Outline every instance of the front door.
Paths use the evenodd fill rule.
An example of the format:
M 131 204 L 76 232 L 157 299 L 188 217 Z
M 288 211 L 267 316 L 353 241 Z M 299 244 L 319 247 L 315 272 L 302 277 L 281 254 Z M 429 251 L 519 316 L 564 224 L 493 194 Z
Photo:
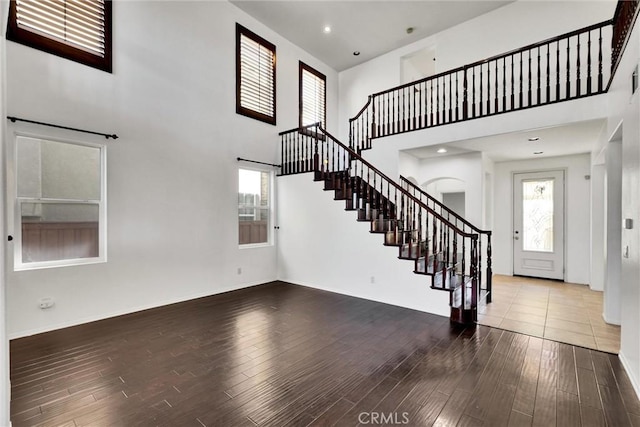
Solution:
M 564 171 L 547 171 L 531 173 L 520 173 L 514 174 L 514 202 L 513 257 L 514 263 L 513 267 L 514 275 L 518 275 L 563 280 L 564 276 Z

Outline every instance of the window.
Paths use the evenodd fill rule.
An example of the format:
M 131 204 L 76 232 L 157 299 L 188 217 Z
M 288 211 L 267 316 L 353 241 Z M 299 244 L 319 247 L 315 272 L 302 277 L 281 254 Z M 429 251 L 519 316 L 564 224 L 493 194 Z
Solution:
M 276 119 L 276 47 L 272 44 L 239 24 L 236 24 L 236 112 L 243 115 L 275 125 Z
M 15 155 L 16 164 L 14 217 L 15 221 L 14 266 L 16 270 L 92 263 L 106 260 L 105 194 L 104 147 L 47 140 L 17 135 Z
M 326 76 L 300 61 L 299 66 L 299 125 L 300 127 L 320 122 L 323 128 L 326 129 Z
M 266 244 L 270 243 L 270 224 L 271 210 L 270 206 L 271 194 L 271 173 L 263 171 L 246 169 L 239 169 L 238 211 L 239 227 L 239 245 Z
M 111 59 L 111 13 L 112 7 L 111 0 L 11 0 L 10 4 L 7 34 L 7 39 L 105 71 L 111 72 L 112 68 Z

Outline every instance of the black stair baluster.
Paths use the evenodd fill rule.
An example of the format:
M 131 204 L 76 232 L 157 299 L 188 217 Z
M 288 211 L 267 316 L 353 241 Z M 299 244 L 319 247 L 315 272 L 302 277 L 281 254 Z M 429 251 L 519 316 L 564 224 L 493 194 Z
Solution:
M 568 37 L 567 40 L 567 60 L 566 81 L 566 99 L 570 99 L 571 97 L 571 92 L 570 87 L 571 89 L 570 76 L 571 63 L 570 58 L 570 37 Z
M 556 97 L 555 102 L 560 101 L 560 84 L 561 86 L 560 79 L 560 72 L 561 74 L 560 67 L 560 40 L 558 40 L 556 44 Z
M 506 57 L 503 57 L 503 61 L 502 74 L 503 78 L 502 85 L 502 110 L 503 112 L 507 111 L 506 94 L 507 94 L 506 75 L 507 75 L 506 68 Z M 497 93 L 497 88 L 496 91 Z
M 537 83 L 536 100 L 536 104 L 540 106 L 541 90 L 541 63 L 540 48 L 538 45 L 537 52 Z
M 523 74 L 524 70 L 523 68 L 522 57 L 523 53 L 521 51 L 520 54 L 520 63 L 519 84 L 519 100 L 518 107 L 519 109 L 523 108 Z
M 479 80 L 480 78 L 479 87 L 479 116 L 483 116 L 484 105 L 483 88 L 484 81 L 483 76 L 483 64 L 478 65 L 480 69 Z M 487 101 L 490 97 L 490 65 L 491 64 L 487 63 Z M 487 114 L 490 114 L 490 109 L 487 105 Z
M 599 31 L 599 43 L 598 66 L 598 92 L 602 92 L 603 88 L 603 64 L 602 41 L 602 28 L 600 28 Z
M 528 52 L 528 84 L 527 89 L 528 87 L 527 107 L 532 105 L 532 70 L 531 66 L 532 56 L 532 52 L 530 49 Z
M 550 101 L 550 48 L 550 44 L 547 44 L 547 49 L 546 70 L 546 94 L 545 103 L 549 103 Z
M 581 70 L 580 49 L 580 36 L 579 34 L 576 36 L 577 40 L 577 46 L 576 53 L 577 57 L 576 62 L 576 76 L 577 74 L 576 83 L 576 97 L 579 97 L 581 93 Z
M 498 61 L 497 59 L 493 62 L 495 62 L 495 83 L 494 94 L 495 98 L 494 105 L 494 112 L 497 113 L 499 112 L 499 84 L 498 65 Z
M 514 106 L 515 100 L 515 94 L 514 77 L 515 79 L 514 72 L 514 64 L 515 62 L 514 55 L 511 55 L 511 91 L 510 104 L 511 110 L 515 110 L 515 104 Z
M 440 125 L 440 91 L 439 78 L 436 78 L 436 125 Z
M 458 78 L 459 72 L 456 72 L 455 75 L 455 121 L 458 121 L 460 117 L 459 114 L 459 83 Z
M 472 113 L 471 117 L 474 118 L 476 117 L 476 82 L 475 67 L 472 67 L 472 108 Z
M 452 111 L 453 113 L 452 104 L 452 77 L 450 73 L 449 76 L 449 91 L 448 102 L 449 106 L 448 115 L 448 122 L 451 123 L 452 121 Z
M 430 82 L 430 126 L 434 126 L 435 122 L 434 121 L 434 113 L 433 92 L 434 94 L 433 87 L 433 79 L 431 79 Z
M 592 91 L 592 68 L 591 41 L 591 31 L 588 32 L 587 50 L 588 54 L 587 55 L 587 85 L 586 92 L 587 90 L 587 95 L 591 95 Z

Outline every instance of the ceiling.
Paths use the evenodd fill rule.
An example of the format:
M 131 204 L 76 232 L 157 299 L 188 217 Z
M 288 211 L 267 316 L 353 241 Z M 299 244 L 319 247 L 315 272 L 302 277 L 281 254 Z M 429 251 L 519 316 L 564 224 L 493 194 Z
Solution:
M 586 153 L 590 153 L 597 142 L 605 119 L 600 119 L 552 127 L 471 139 L 407 150 L 405 152 L 421 159 L 461 154 L 473 152 L 483 152 L 495 162 L 540 158 Z M 446 148 L 447 153 L 437 153 L 438 148 Z M 540 138 L 535 141 L 530 141 L 529 138 Z
M 503 6 L 512 1 L 458 0 L 432 1 L 428 0 L 332 1 L 314 1 L 310 0 L 280 1 L 231 0 L 232 3 L 270 28 L 330 66 L 337 71 L 341 71 L 378 56 L 426 37 Z M 327 34 L 323 30 L 325 26 L 331 26 L 331 32 Z M 408 27 L 414 28 L 410 35 L 406 32 Z M 360 51 L 360 56 L 354 56 L 353 51 Z

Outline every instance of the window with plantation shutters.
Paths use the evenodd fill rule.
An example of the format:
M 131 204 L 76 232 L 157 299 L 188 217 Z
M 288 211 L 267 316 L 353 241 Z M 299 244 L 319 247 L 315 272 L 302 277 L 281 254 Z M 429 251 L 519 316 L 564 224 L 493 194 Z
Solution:
M 276 89 L 276 47 L 272 44 L 239 24 L 236 24 L 236 109 L 237 113 L 275 125 L 276 121 L 276 103 L 275 99 Z
M 7 39 L 96 68 L 110 72 L 112 68 L 111 59 L 111 0 L 10 0 L 10 6 L 7 33 Z
M 326 76 L 300 61 L 299 66 L 299 126 L 301 127 L 320 122 L 322 127 L 326 129 Z

